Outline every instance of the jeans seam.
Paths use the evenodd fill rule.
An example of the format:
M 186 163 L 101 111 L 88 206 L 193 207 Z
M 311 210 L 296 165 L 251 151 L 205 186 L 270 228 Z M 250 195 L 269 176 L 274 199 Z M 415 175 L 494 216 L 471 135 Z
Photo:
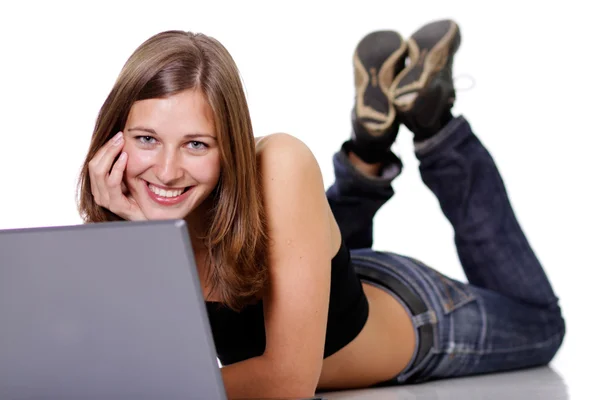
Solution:
M 452 301 L 452 308 L 447 311 L 450 312 L 474 300 L 475 296 L 471 293 L 469 293 L 461 288 L 458 287 L 454 282 L 437 271 L 434 271 L 444 283 L 453 288 L 455 292 L 459 293 L 460 298 L 461 297 L 460 301 L 456 302 L 450 297 L 450 301 Z
M 517 347 L 501 349 L 487 350 L 467 350 L 469 349 L 455 351 L 451 352 L 445 351 L 438 352 L 438 354 L 471 354 L 480 355 L 501 354 L 505 354 L 528 350 L 544 348 L 550 345 L 554 342 L 559 341 L 561 337 L 560 333 L 551 336 L 542 342 L 537 342 L 533 344 L 525 345 Z M 453 347 L 454 350 L 458 347 Z
M 448 292 L 447 296 L 448 302 L 444 302 L 442 305 L 447 313 L 450 313 L 460 307 L 472 301 L 477 298 L 473 294 L 466 291 L 459 287 L 449 278 L 445 276 L 438 271 L 430 268 L 438 277 L 443 283 L 445 285 L 452 287 L 459 295 L 462 299 L 455 303 L 451 296 Z M 428 268 L 426 265 L 419 261 L 410 257 L 405 257 L 410 260 L 416 264 L 424 268 Z M 452 307 L 448 307 L 450 302 L 452 303 Z M 433 281 L 429 283 L 433 285 Z
M 430 288 L 440 300 L 440 305 L 442 309 L 444 315 L 449 314 L 461 306 L 468 303 L 476 298 L 474 296 L 466 301 L 462 301 L 455 304 L 453 308 L 448 308 L 447 305 L 448 301 L 452 301 L 451 296 L 444 294 L 441 290 L 436 284 L 433 278 L 426 273 L 422 273 L 421 278 L 429 284 Z M 419 261 L 408 257 L 403 257 L 414 263 L 418 267 L 425 268 L 429 268 L 426 265 Z M 443 279 L 444 285 L 447 280 L 444 276 L 437 271 L 430 268 L 433 271 L 437 274 Z M 386 253 L 395 258 L 399 258 L 399 256 L 395 254 L 391 253 Z M 462 289 L 460 292 L 462 293 Z
M 481 328 L 481 332 L 479 336 L 478 346 L 483 347 L 486 338 L 488 334 L 488 315 L 486 311 L 485 313 L 485 307 L 482 301 L 476 300 L 476 302 L 478 306 L 479 312 L 482 317 Z

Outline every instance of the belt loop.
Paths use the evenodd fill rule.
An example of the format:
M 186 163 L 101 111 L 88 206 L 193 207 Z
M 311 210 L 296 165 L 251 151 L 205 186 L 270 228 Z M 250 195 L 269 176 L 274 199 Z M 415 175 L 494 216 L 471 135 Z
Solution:
M 413 316 L 413 322 L 416 328 L 429 324 L 433 324 L 437 323 L 437 318 L 435 313 L 433 310 L 429 310 L 425 312 L 415 316 Z

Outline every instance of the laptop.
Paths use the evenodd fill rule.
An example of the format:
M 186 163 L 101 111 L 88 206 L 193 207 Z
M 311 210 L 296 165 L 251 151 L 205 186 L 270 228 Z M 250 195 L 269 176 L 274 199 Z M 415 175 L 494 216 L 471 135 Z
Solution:
M 185 221 L 178 221 L 116 222 L 60 227 L 0 230 L 0 398 L 5 400 L 34 398 L 65 399 L 226 399 L 208 319 L 194 262 L 193 255 Z
M 226 399 L 211 330 L 199 282 L 187 226 L 183 220 L 166 221 L 116 222 L 56 227 L 0 230 L 0 399 L 208 399 L 215 400 Z

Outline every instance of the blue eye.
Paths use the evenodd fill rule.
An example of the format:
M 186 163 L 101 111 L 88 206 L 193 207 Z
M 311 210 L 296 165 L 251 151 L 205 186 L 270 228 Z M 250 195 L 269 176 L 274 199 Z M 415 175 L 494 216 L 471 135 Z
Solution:
M 151 136 L 139 136 L 135 138 L 143 144 L 153 144 L 155 141 L 155 139 Z
M 205 143 L 198 141 L 193 141 L 189 142 L 190 147 L 194 150 L 201 150 L 207 147 Z

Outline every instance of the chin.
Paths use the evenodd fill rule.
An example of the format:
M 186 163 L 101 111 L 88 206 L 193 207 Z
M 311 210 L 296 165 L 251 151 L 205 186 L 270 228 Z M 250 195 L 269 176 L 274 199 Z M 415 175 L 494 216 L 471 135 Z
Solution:
M 145 202 L 142 207 L 142 213 L 150 220 L 161 220 L 184 219 L 188 217 L 188 215 L 197 207 L 191 207 L 183 204 L 178 207 L 170 207 L 172 208 L 152 204 L 152 202 Z
M 186 215 L 187 214 L 179 213 L 171 213 L 151 212 L 153 211 L 145 212 L 143 210 L 144 216 L 145 214 L 149 221 L 150 220 L 156 221 L 165 220 L 181 219 L 185 219 Z

